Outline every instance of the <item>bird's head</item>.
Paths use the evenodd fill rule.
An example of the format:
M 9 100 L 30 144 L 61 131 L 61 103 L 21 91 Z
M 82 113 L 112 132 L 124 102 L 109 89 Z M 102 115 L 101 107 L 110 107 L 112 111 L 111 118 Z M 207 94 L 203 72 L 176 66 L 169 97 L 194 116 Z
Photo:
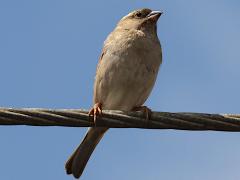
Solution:
M 156 24 L 158 20 L 162 13 L 161 11 L 153 11 L 150 9 L 145 8 L 143 9 L 139 9 L 132 12 L 125 16 L 119 21 L 118 26 L 118 27 L 126 29 L 135 29 L 140 30 L 151 29 L 156 30 Z

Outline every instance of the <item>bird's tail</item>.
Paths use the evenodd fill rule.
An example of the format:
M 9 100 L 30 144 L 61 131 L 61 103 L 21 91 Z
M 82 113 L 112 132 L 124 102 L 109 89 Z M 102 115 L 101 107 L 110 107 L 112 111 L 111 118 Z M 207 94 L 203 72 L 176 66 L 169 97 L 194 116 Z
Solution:
M 67 174 L 74 174 L 72 175 L 76 178 L 79 178 L 83 172 L 84 169 L 92 153 L 99 142 L 108 128 L 96 127 L 90 127 L 88 131 L 80 145 L 78 147 L 70 157 L 67 162 L 66 161 L 65 167 Z

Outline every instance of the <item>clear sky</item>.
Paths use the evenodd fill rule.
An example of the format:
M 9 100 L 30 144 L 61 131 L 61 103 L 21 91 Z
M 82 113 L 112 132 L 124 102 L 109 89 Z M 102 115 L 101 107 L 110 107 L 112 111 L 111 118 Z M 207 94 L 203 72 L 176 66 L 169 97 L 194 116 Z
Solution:
M 0 106 L 18 108 L 28 107 L 51 108 L 80 108 L 89 109 L 92 104 L 92 90 L 96 66 L 103 42 L 106 37 L 112 30 L 120 18 L 135 9 L 146 7 L 156 10 L 163 10 L 164 14 L 158 23 L 158 33 L 163 49 L 163 63 L 154 89 L 146 104 L 155 111 L 225 113 L 240 113 L 240 44 L 240 1 L 234 0 L 190 0 L 152 1 L 148 0 L 130 1 L 125 0 L 119 1 L 40 0 L 0 0 Z M 240 140 L 240 133 L 208 132 L 196 132 L 168 130 L 111 129 L 100 143 L 90 160 L 81 179 L 86 180 L 104 179 L 108 180 L 156 180 L 160 179 L 167 180 L 235 180 L 240 179 Z M 0 180 L 7 180 L 70 180 L 74 178 L 65 174 L 64 164 L 68 157 L 79 143 L 87 128 L 33 127 L 20 126 L 16 127 L 1 126 L 0 131 Z

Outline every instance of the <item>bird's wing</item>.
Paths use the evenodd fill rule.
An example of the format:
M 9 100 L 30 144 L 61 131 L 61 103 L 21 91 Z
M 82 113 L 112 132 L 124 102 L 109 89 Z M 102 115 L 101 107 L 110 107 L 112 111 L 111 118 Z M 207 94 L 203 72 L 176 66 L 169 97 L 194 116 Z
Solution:
M 102 50 L 101 54 L 99 58 L 98 63 L 96 70 L 95 78 L 94 87 L 93 102 L 93 104 L 100 103 L 97 97 L 97 88 L 99 81 L 97 78 L 97 74 L 99 73 L 99 68 L 104 58 L 105 53 L 106 55 L 107 50 L 107 46 L 104 45 L 103 49 Z

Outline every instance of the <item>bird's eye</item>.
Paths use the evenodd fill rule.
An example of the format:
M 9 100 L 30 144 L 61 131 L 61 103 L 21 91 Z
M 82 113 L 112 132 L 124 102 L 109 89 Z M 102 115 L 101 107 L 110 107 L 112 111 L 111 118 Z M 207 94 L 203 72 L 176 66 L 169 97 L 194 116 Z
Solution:
M 142 15 L 142 13 L 141 12 L 137 12 L 136 15 L 137 17 L 141 17 Z

